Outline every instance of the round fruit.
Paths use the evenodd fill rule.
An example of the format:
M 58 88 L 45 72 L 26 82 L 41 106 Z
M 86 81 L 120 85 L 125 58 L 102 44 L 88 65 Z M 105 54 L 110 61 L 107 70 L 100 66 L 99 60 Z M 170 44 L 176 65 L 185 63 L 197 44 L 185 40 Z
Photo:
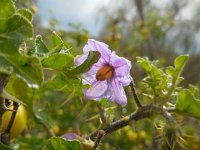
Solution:
M 17 111 L 17 113 L 14 120 L 13 124 L 11 128 L 10 135 L 11 138 L 15 138 L 16 137 L 26 128 L 26 124 L 27 116 L 26 111 L 24 107 L 25 106 L 20 105 Z M 3 114 L 2 119 L 2 130 L 4 133 L 9 123 L 13 112 L 11 111 L 7 111 Z M 13 106 L 11 105 L 10 104 L 9 109 L 13 109 Z

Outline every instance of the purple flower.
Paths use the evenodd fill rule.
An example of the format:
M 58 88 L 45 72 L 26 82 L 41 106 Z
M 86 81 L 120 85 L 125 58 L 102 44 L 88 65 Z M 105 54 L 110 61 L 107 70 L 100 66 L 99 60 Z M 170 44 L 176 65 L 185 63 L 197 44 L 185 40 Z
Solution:
M 86 60 L 89 51 L 99 51 L 101 55 L 101 57 L 98 62 L 94 64 L 90 70 L 83 75 L 83 84 L 89 84 L 92 86 L 88 89 L 84 89 L 85 97 L 89 99 L 97 100 L 101 100 L 102 98 L 106 98 L 111 101 L 114 101 L 123 106 L 125 106 L 127 102 L 127 98 L 124 91 L 123 86 L 125 86 L 129 85 L 132 79 L 130 76 L 130 73 L 131 65 L 130 61 L 122 57 L 117 56 L 114 51 L 112 53 L 111 51 L 106 44 L 92 39 L 89 39 L 87 45 L 84 46 L 83 51 L 84 54 L 82 55 L 77 56 L 75 60 L 76 65 L 80 65 Z

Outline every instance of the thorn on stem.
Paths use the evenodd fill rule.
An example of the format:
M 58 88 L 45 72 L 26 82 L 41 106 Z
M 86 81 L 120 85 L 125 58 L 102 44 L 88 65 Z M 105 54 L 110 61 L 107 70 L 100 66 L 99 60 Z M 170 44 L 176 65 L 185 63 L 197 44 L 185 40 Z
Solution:
M 105 131 L 103 130 L 99 130 L 99 131 L 96 138 L 94 146 L 94 148 L 95 150 L 98 146 L 102 138 L 105 134 Z

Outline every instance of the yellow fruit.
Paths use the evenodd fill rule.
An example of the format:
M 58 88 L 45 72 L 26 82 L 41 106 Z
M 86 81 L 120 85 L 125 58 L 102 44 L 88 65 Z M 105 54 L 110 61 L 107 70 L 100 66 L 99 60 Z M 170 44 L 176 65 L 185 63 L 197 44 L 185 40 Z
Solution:
M 128 139 L 131 141 L 136 141 L 138 137 L 137 133 L 133 131 L 128 131 L 127 134 Z
M 139 134 L 140 139 L 145 139 L 146 137 L 146 132 L 144 131 L 140 131 Z
M 26 124 L 27 116 L 25 108 L 21 105 L 20 105 L 18 109 L 17 113 L 15 117 L 15 119 L 12 126 L 10 133 L 10 137 L 13 138 L 17 137 L 26 127 Z M 11 118 L 12 112 L 13 111 L 7 111 L 3 114 L 2 121 L 2 131 L 4 132 L 6 129 L 8 125 Z M 13 106 L 10 106 L 9 109 L 13 109 Z
M 51 127 L 53 128 L 52 129 L 53 131 L 56 135 L 59 134 L 60 129 L 59 126 L 55 125 Z

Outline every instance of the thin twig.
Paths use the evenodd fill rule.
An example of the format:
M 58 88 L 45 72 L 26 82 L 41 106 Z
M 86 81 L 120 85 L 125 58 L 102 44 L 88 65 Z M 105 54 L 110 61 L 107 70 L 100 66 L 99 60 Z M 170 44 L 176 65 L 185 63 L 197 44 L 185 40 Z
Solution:
M 104 130 L 99 130 L 99 133 L 98 131 L 97 137 L 95 141 L 93 149 L 94 148 L 95 150 L 98 146 L 102 138 L 105 134 Z
M 105 127 L 100 130 L 103 130 L 105 133 L 105 135 L 109 134 L 128 125 L 132 121 L 136 121 L 146 118 L 150 116 L 152 112 L 152 105 L 146 105 L 145 107 L 144 105 L 142 110 L 140 109 L 137 110 L 128 116 L 116 121 Z M 92 133 L 89 137 L 91 138 L 89 139 L 95 140 L 99 132 L 99 130 L 96 130 L 96 131 Z
M 4 112 L 3 108 L 4 102 L 4 98 L 0 97 L 0 141 L 1 143 L 1 138 L 2 130 L 1 132 L 2 126 L 2 117 Z
M 138 107 L 138 108 L 142 108 L 142 106 L 137 95 L 134 82 L 133 80 L 130 84 L 130 87 L 134 98 L 135 102 Z
M 13 102 L 13 109 L 14 111 L 12 113 L 11 118 L 7 127 L 5 131 L 2 135 L 2 141 L 5 145 L 9 145 L 10 143 L 10 132 L 16 116 L 18 108 L 19 108 L 19 104 L 17 102 Z
M 106 118 L 104 108 L 103 108 L 99 106 L 98 105 L 99 111 L 101 122 L 104 126 L 106 123 Z
M 176 111 L 175 107 L 170 107 L 163 109 L 170 113 L 176 112 Z
M 5 74 L 0 74 L 0 143 L 1 141 L 1 137 L 2 133 L 1 128 L 2 130 L 2 117 L 5 110 L 4 108 L 5 104 L 5 99 L 1 97 L 1 95 L 3 91 L 3 90 L 7 83 L 9 79 L 9 76 Z

